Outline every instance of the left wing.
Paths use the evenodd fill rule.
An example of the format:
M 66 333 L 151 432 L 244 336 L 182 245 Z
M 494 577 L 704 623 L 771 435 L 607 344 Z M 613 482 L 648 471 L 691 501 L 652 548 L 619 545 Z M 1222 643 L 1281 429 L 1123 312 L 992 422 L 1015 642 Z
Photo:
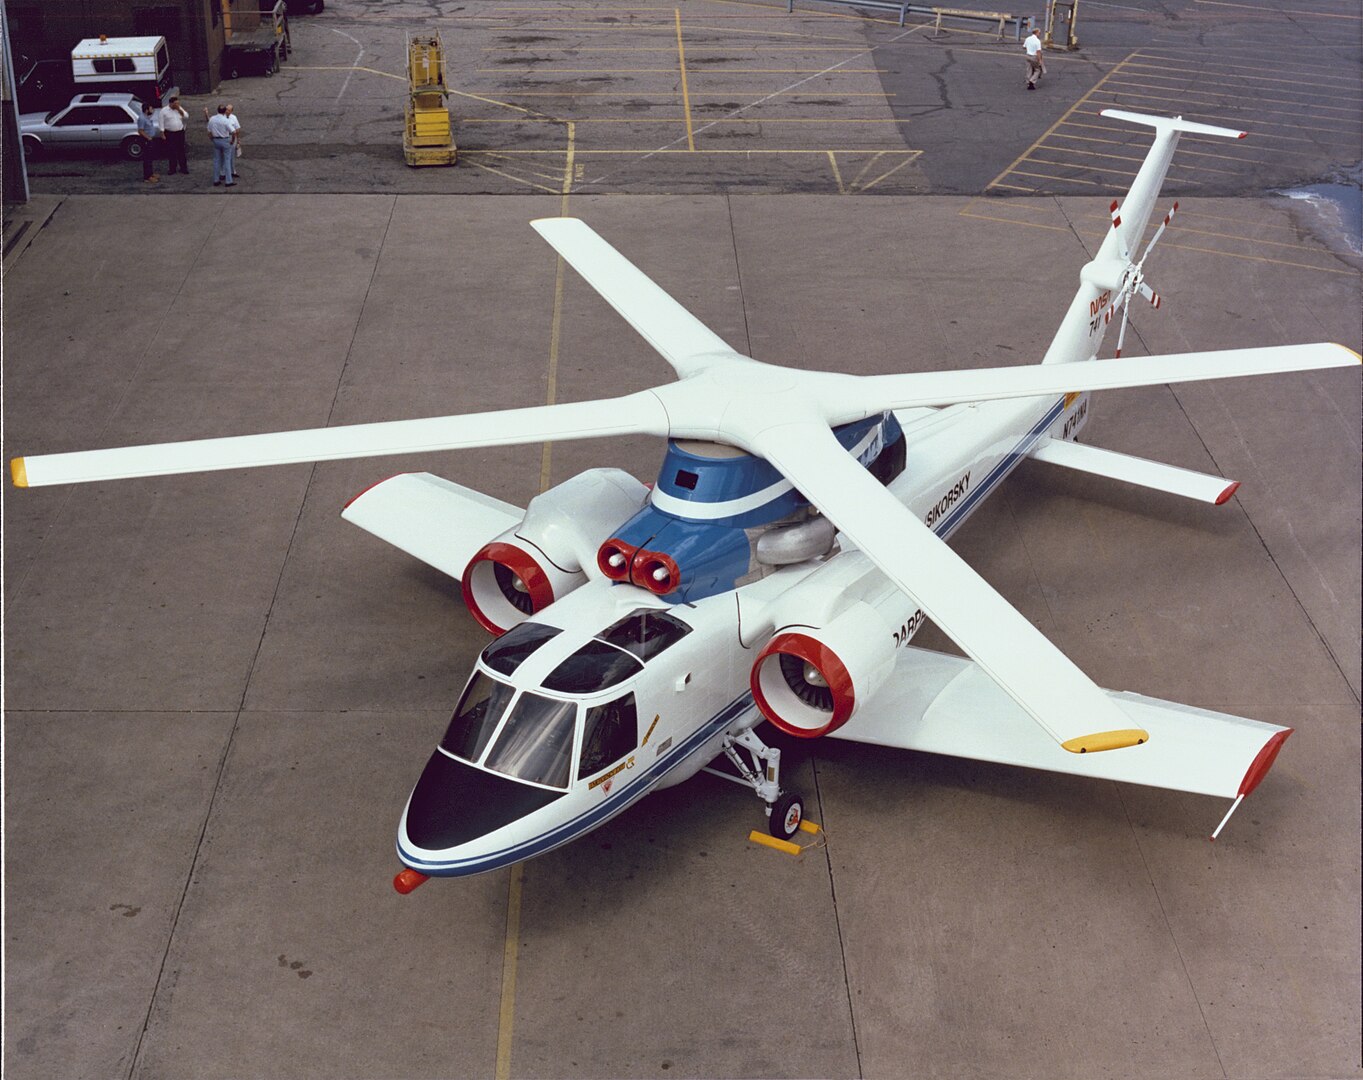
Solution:
M 486 543 L 519 523 L 525 515 L 521 508 L 425 472 L 397 475 L 367 489 L 345 506 L 341 517 L 459 581 L 472 558 Z
M 1152 734 L 1148 744 L 1111 753 L 1080 756 L 1066 753 L 1049 740 L 1007 696 L 971 661 L 910 646 L 901 655 L 889 680 L 844 726 L 828 734 L 831 738 L 902 748 L 1230 798 L 1248 795 L 1264 776 L 1292 729 L 1133 694 L 1103 691 Z

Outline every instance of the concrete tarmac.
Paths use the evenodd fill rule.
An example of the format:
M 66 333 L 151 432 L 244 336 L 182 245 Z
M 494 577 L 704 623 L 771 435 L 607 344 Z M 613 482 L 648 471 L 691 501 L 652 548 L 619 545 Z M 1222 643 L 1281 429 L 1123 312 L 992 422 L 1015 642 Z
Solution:
M 649 798 L 588 838 L 511 870 L 394 893 L 394 833 L 404 801 L 486 637 L 462 608 L 456 585 L 338 518 L 347 498 L 396 471 L 424 468 L 518 503 L 588 466 L 619 464 L 650 480 L 663 448 L 647 439 L 620 439 L 4 492 L 6 1075 L 18 1078 L 632 1076 L 1350 1077 L 1359 1075 L 1359 373 L 1351 370 L 1098 394 L 1085 441 L 1241 480 L 1236 498 L 1217 508 L 1026 464 L 953 541 L 958 550 L 1099 683 L 1294 727 L 1276 766 L 1213 846 L 1205 839 L 1226 808 L 1219 800 L 848 744 L 783 740 L 788 781 L 805 790 L 827 841 L 792 859 L 746 841 L 764 823 L 755 797 L 706 775 Z M 564 211 L 584 218 L 735 346 L 763 360 L 865 373 L 1036 361 L 1107 225 L 1106 200 L 692 196 L 238 196 L 229 199 L 66 196 L 5 274 L 4 456 L 527 405 L 625 393 L 669 379 L 669 370 L 525 224 Z M 1165 306 L 1135 313 L 1127 353 L 1337 340 L 1358 349 L 1359 277 L 1284 199 L 1187 199 L 1180 220 L 1202 232 L 1256 238 L 1258 249 L 1170 243 L 1151 263 Z

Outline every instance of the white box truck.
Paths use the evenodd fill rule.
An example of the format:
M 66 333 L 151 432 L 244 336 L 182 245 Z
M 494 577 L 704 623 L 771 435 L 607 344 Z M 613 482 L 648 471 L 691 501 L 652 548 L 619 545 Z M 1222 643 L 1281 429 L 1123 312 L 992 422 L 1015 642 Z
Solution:
M 77 93 L 128 92 L 157 107 L 178 90 L 174 85 L 166 39 L 162 37 L 102 37 L 83 39 L 71 50 L 72 79 Z

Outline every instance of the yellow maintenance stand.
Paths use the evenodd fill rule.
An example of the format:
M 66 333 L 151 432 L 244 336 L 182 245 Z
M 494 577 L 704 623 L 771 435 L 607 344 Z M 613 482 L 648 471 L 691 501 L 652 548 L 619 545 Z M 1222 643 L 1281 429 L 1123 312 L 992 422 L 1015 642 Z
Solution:
M 444 56 L 440 36 L 436 34 L 408 37 L 408 62 L 409 96 L 405 107 L 404 156 L 408 166 L 455 164 L 457 151 L 452 134 L 450 113 L 445 100 L 448 94 Z

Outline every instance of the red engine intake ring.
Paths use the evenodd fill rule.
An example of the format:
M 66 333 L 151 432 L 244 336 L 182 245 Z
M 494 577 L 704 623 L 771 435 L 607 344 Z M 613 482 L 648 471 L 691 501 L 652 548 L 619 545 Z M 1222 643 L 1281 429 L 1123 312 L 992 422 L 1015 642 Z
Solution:
M 552 586 L 547 576 L 536 561 L 519 547 L 503 542 L 495 542 L 484 546 L 470 561 L 461 577 L 461 589 L 464 601 L 474 618 L 491 634 L 498 637 L 512 627 L 501 626 L 490 618 L 478 603 L 474 594 L 474 579 L 480 563 L 487 562 L 504 566 L 518 577 L 527 590 L 532 602 L 532 611 L 537 612 L 552 603 L 554 599 Z
M 768 721 L 785 733 L 802 738 L 815 738 L 840 728 L 850 719 L 855 707 L 855 693 L 850 675 L 838 656 L 816 639 L 804 634 L 790 632 L 777 635 L 760 653 L 751 670 L 750 684 L 755 702 Z M 823 678 L 832 694 L 833 708 L 830 718 L 823 727 L 814 729 L 798 727 L 783 719 L 771 705 L 762 689 L 762 672 L 769 659 L 780 654 L 791 655 L 814 666 Z M 773 660 L 776 678 L 786 685 L 779 669 L 779 662 Z
M 680 587 L 681 579 L 680 569 L 674 559 L 665 553 L 638 549 L 630 568 L 630 577 L 635 584 L 661 596 L 674 591 Z M 660 582 L 653 575 L 659 570 L 663 570 L 666 576 Z
M 625 581 L 629 578 L 631 566 L 637 553 L 637 548 L 617 538 L 611 538 L 603 543 L 597 551 L 597 566 L 610 581 Z M 617 555 L 624 560 L 617 566 L 612 566 L 610 560 Z

